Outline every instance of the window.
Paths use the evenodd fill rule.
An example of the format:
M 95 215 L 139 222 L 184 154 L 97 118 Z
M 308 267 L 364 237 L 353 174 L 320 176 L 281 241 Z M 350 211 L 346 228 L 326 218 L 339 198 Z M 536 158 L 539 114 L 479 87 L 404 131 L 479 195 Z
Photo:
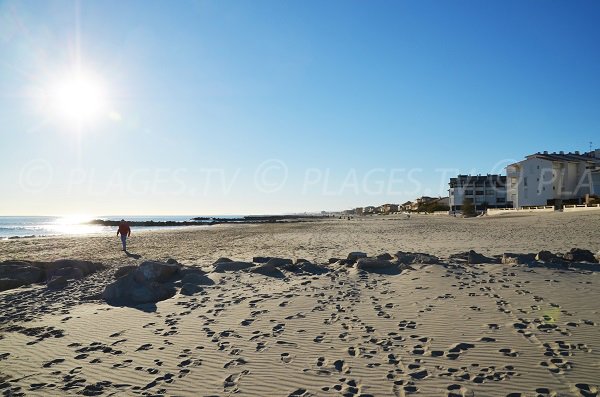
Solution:
M 502 197 L 498 197 L 496 201 L 498 202 L 496 203 L 505 203 L 505 198 Z
M 484 192 L 479 190 L 477 192 L 476 190 L 476 195 L 484 195 Z
M 527 186 L 527 177 L 524 177 L 524 186 Z
M 473 195 L 473 190 L 465 190 L 465 195 Z

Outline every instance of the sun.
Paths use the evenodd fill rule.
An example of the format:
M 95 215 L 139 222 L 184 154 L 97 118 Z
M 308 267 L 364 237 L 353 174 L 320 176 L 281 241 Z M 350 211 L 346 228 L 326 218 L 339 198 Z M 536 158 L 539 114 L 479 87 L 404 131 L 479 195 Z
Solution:
M 100 79 L 89 74 L 81 72 L 77 72 L 65 78 L 64 78 L 54 85 L 50 91 L 50 105 L 55 115 L 60 117 L 69 122 L 83 123 L 92 121 L 107 113 L 107 94 L 105 88 Z

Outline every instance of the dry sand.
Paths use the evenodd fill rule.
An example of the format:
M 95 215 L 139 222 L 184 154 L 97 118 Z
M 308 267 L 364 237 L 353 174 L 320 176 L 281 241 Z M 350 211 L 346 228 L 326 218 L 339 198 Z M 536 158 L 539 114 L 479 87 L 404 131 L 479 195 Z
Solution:
M 280 279 L 242 272 L 211 274 L 216 283 L 193 297 L 178 295 L 145 311 L 132 308 L 113 307 L 97 301 L 81 301 L 82 297 L 101 291 L 119 265 L 174 258 L 183 264 L 207 266 L 220 256 L 247 261 L 258 255 L 308 259 L 322 264 L 332 257 L 345 257 L 350 251 L 364 251 L 372 255 L 400 250 L 426 252 L 446 258 L 451 254 L 471 249 L 489 255 L 511 252 L 564 251 L 576 246 L 597 252 L 600 248 L 600 214 L 594 213 L 560 214 L 464 219 L 437 216 L 387 217 L 280 224 L 227 226 L 138 233 L 134 230 L 129 249 L 140 258 L 125 257 L 115 236 L 62 237 L 15 240 L 0 242 L 0 259 L 52 260 L 65 257 L 98 261 L 111 265 L 110 269 L 74 283 L 62 291 L 49 291 L 41 285 L 0 293 L 0 390 L 9 395 L 179 395 L 326 396 L 395 395 L 442 396 L 595 396 L 600 383 L 600 272 L 503 265 L 426 265 L 398 275 L 365 274 L 352 269 L 317 276 L 305 275 Z

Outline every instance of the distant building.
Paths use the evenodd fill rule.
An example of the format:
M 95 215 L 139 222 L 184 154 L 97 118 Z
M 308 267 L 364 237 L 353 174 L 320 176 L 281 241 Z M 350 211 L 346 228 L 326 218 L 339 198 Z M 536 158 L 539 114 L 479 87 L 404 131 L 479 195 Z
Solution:
M 411 201 L 407 201 L 399 206 L 401 210 L 406 211 L 410 211 L 413 203 Z
M 376 207 L 372 206 L 365 206 L 367 207 L 363 207 L 363 215 L 367 215 L 374 214 L 376 211 Z
M 363 215 L 363 207 L 358 207 L 354 209 L 354 213 L 357 215 Z
M 507 166 L 508 187 L 507 192 L 509 201 L 516 208 L 527 206 L 553 205 L 557 208 L 561 208 L 564 203 L 579 204 L 584 202 L 586 195 L 600 195 L 600 148 L 590 152 L 581 154 L 577 151 L 572 153 L 561 152 L 557 153 L 539 152 L 528 156 L 522 161 Z
M 479 175 L 475 176 L 467 175 L 459 175 L 455 178 L 450 178 L 449 189 L 449 206 L 451 211 L 461 211 L 465 199 L 470 199 L 476 210 L 482 210 L 485 208 L 501 208 L 507 206 L 506 180 L 506 176 L 487 174 L 489 175 Z
M 398 212 L 399 206 L 398 204 L 385 204 L 378 207 L 378 212 L 384 214 L 388 214 L 396 212 Z

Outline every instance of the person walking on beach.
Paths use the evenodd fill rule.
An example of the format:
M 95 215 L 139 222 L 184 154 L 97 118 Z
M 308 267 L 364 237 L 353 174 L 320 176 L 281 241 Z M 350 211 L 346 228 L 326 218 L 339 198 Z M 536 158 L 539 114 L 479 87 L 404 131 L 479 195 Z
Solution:
M 131 230 L 128 222 L 127 222 L 123 219 L 122 219 L 119 224 L 118 230 L 117 232 L 117 236 L 121 235 L 121 240 L 123 249 L 121 250 L 126 251 L 126 243 L 127 237 L 131 235 Z

